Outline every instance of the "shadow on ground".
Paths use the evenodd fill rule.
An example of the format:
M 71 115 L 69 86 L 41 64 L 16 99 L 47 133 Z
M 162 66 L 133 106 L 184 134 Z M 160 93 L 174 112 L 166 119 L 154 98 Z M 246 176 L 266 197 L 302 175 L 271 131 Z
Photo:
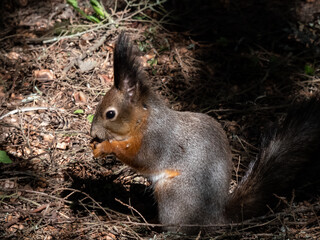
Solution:
M 195 103 L 205 109 L 213 106 L 217 103 L 225 102 L 234 107 L 242 109 L 248 107 L 246 103 L 251 102 L 259 104 L 284 104 L 290 102 L 296 86 L 297 74 L 303 74 L 307 64 L 312 64 L 319 51 L 315 39 L 311 32 L 299 30 L 302 20 L 313 19 L 314 12 L 305 10 L 308 3 L 299 0 L 293 1 L 269 1 L 263 0 L 255 1 L 251 0 L 233 1 L 211 1 L 207 0 L 199 1 L 176 1 L 168 7 L 179 27 L 173 27 L 174 31 L 182 31 L 185 37 L 190 38 L 194 41 L 194 45 L 189 47 L 199 48 L 197 59 L 202 60 L 200 76 L 179 100 L 185 101 L 187 106 Z
M 99 215 L 106 216 L 102 209 L 94 203 L 96 202 L 100 204 L 102 208 L 111 209 L 117 212 L 125 214 L 133 214 L 134 216 L 139 217 L 139 212 L 149 223 L 155 223 L 157 220 L 156 216 L 157 208 L 151 189 L 142 184 L 132 184 L 124 186 L 124 184 L 115 179 L 119 176 L 113 175 L 106 177 L 95 176 L 95 179 L 85 178 L 74 175 L 71 170 L 65 175 L 66 180 L 73 182 L 69 189 L 76 189 L 82 192 L 73 193 L 72 190 L 66 190 L 61 193 L 62 198 L 68 196 L 67 199 L 73 201 L 73 205 L 71 207 L 76 213 L 83 214 L 89 214 L 88 209 L 95 210 Z M 88 207 L 87 204 L 91 204 L 95 206 L 95 208 Z M 90 199 L 82 193 L 88 194 L 92 199 Z M 92 202 L 93 198 L 95 202 Z M 86 208 L 83 206 L 86 205 Z

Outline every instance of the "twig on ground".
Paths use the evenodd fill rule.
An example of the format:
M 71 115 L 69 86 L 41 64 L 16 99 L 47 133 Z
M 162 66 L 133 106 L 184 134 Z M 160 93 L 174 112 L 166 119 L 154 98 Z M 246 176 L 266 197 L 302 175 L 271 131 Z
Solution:
M 134 208 L 132 206 L 122 202 L 121 200 L 117 199 L 115 199 L 116 201 L 123 205 L 127 207 L 131 210 L 132 210 L 138 214 L 143 220 L 144 222 L 148 224 L 148 223 L 141 213 Z
M 105 208 L 104 208 L 89 195 L 86 193 L 76 189 L 68 188 L 61 188 L 57 189 L 53 192 L 57 191 L 61 191 L 65 190 L 67 191 L 71 191 L 73 195 L 75 192 L 80 193 L 84 195 L 88 198 L 100 208 L 106 215 L 109 219 L 110 220 L 112 219 L 108 212 L 107 212 Z M 71 194 L 70 195 L 71 197 Z
M 109 35 L 109 32 L 105 33 L 101 39 L 100 39 L 86 51 L 79 57 L 75 59 L 67 66 L 63 69 L 61 78 L 64 78 L 67 73 L 77 62 L 82 60 L 93 53 L 95 51 L 102 45 L 103 45 L 106 40 L 108 35 Z
M 237 110 L 239 109 L 213 109 L 206 112 L 206 114 L 220 112 L 240 113 L 249 112 L 253 112 L 257 111 L 266 110 L 280 109 L 287 108 L 291 106 L 291 104 L 282 104 L 284 105 L 272 106 L 264 106 L 266 107 L 261 106 L 251 107 L 247 109 Z
M 0 120 L 1 120 L 6 117 L 12 115 L 16 114 L 17 113 L 31 111 L 43 110 L 56 111 L 64 111 L 66 110 L 57 108 L 49 107 L 27 107 L 25 108 L 21 108 L 14 110 L 11 111 L 1 116 L 0 115 Z

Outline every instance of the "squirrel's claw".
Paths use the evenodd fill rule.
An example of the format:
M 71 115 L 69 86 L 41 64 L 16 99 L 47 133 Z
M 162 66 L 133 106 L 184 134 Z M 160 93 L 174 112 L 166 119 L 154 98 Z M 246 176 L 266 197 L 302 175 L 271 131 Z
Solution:
M 91 148 L 92 148 L 94 157 L 96 158 L 102 155 L 103 152 L 101 146 L 98 145 L 102 145 L 101 144 L 97 142 L 94 142 L 90 144 Z
M 105 147 L 106 143 L 104 142 L 100 143 L 96 142 L 94 142 L 90 144 L 91 148 L 92 148 L 94 157 L 97 158 L 103 156 L 104 156 L 111 153 L 112 152 L 108 152 L 106 146 Z

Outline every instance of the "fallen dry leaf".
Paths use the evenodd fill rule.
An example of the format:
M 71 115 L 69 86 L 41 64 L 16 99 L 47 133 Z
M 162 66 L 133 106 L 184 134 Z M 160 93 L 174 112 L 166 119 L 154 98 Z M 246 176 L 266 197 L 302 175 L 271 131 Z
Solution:
M 168 55 L 163 55 L 159 57 L 158 60 L 158 64 L 165 64 L 171 61 L 170 60 L 170 59 Z
M 34 149 L 33 151 L 35 155 L 38 155 L 46 153 L 47 152 L 43 149 L 39 149 L 41 148 L 37 149 Z
M 23 230 L 24 228 L 23 224 L 19 224 L 18 228 L 19 230 Z
M 35 25 L 35 27 L 36 31 L 46 31 L 48 29 L 48 25 L 47 20 L 41 19 L 41 20 L 36 22 Z
M 56 146 L 57 149 L 65 150 L 68 149 L 71 141 L 70 137 L 66 137 L 62 139 L 61 138 L 61 142 L 58 142 Z
M 82 104 L 87 102 L 87 96 L 82 92 L 77 92 L 73 94 L 74 99 L 76 103 L 80 103 Z
M 6 216 L 5 221 L 7 223 L 12 221 L 13 217 L 10 213 L 9 215 Z
M 89 60 L 83 61 L 79 60 L 78 63 L 78 67 L 79 65 L 80 70 L 82 73 L 87 72 L 95 68 L 98 64 L 99 63 L 93 60 Z
M 10 97 L 12 100 L 22 100 L 23 98 L 22 94 L 17 94 L 17 95 L 14 93 L 12 93 Z
M 82 40 L 89 41 L 95 38 L 95 35 L 93 33 L 89 32 L 90 33 L 84 33 L 81 37 Z
M 4 98 L 5 97 L 4 88 L 3 86 L 0 86 L 0 98 Z
M 82 48 L 84 48 L 88 46 L 89 45 L 89 41 L 88 40 L 80 39 L 79 42 L 79 46 Z
M 156 55 L 151 53 L 147 54 L 141 57 L 144 58 L 147 60 L 150 60 L 154 58 L 155 58 Z
M 114 43 L 110 43 L 112 44 L 107 44 L 105 47 L 107 51 L 112 52 L 113 52 L 115 46 Z
M 50 143 L 52 143 L 54 139 L 54 136 L 51 134 L 45 134 L 42 136 L 44 141 Z
M 140 57 L 142 66 L 145 68 L 151 67 L 149 66 L 151 65 L 147 62 L 150 60 L 154 58 L 155 58 L 155 54 L 149 53 L 151 54 L 147 54 L 145 55 Z
M 102 85 L 107 85 L 113 82 L 113 77 L 111 76 L 106 75 L 102 74 L 100 75 L 99 76 L 100 80 Z
M 40 70 L 35 70 L 33 73 L 33 77 L 38 80 L 42 81 L 46 81 L 53 80 L 55 77 L 53 71 L 48 69 L 42 69 Z
M 62 150 L 66 150 L 67 149 L 69 144 L 65 142 L 58 142 L 56 146 L 56 148 Z
M 8 231 L 13 233 L 16 232 L 19 227 L 19 226 L 15 224 L 16 225 L 12 225 L 8 230 Z
M 10 53 L 6 54 L 7 58 L 9 58 L 11 60 L 18 60 L 20 58 L 20 54 L 16 53 L 18 52 L 11 51 Z
M 16 187 L 16 183 L 13 181 L 9 181 L 11 180 L 6 179 L 4 183 L 4 189 L 12 189 Z

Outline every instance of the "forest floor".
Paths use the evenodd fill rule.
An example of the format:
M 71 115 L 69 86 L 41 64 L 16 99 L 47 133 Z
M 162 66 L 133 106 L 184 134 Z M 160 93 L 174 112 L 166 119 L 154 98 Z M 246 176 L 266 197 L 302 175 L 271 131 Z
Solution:
M 219 121 L 227 133 L 232 148 L 234 167 L 231 189 L 241 180 L 251 160 L 255 159 L 258 152 L 260 135 L 269 123 L 281 120 L 291 102 L 310 97 L 320 89 L 320 20 L 316 17 L 320 12 L 320 0 L 294 1 L 241 0 L 236 3 L 227 0 L 205 1 L 176 1 L 169 5 L 165 0 L 151 1 L 138 1 L 130 5 L 123 1 L 114 6 L 111 1 L 104 1 L 111 18 L 99 24 L 95 24 L 82 17 L 63 0 L 43 1 L 27 0 L 7 1 L 0 3 L 2 8 L 0 40 L 0 150 L 7 153 L 12 163 L 0 163 L 0 239 L 9 239 L 211 239 L 320 239 L 320 199 L 315 196 L 311 196 L 301 201 L 279 197 L 279 202 L 284 207 L 277 211 L 273 209 L 265 216 L 240 223 L 212 226 L 213 231 L 210 235 L 200 232 L 198 236 L 185 236 L 175 233 L 162 232 L 158 222 L 156 204 L 149 187 L 150 182 L 111 156 L 104 159 L 94 159 L 90 145 L 90 122 L 97 106 L 105 92 L 113 85 L 113 50 L 114 42 L 121 31 L 125 31 L 141 51 L 141 61 L 149 75 L 153 87 L 173 109 L 207 113 Z M 82 1 L 80 7 L 88 14 L 93 14 L 89 1 Z

